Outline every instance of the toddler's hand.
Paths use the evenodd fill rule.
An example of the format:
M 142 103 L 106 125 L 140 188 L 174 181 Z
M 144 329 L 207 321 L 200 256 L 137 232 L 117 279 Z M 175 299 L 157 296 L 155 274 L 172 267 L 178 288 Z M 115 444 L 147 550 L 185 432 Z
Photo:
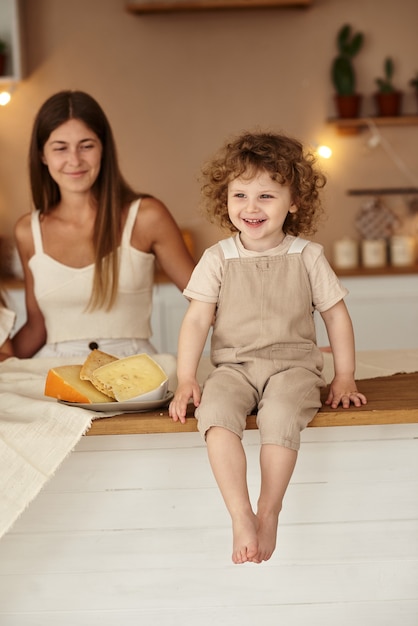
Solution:
M 201 394 L 200 387 L 196 381 L 190 381 L 190 382 L 179 384 L 174 397 L 169 406 L 169 414 L 173 421 L 179 421 L 184 424 L 186 421 L 186 417 L 187 407 L 189 399 L 192 399 L 195 407 L 199 406 Z
M 354 379 L 350 377 L 346 379 L 344 378 L 339 378 L 335 377 L 331 383 L 328 396 L 325 402 L 326 406 L 330 404 L 331 408 L 337 408 L 341 404 L 343 408 L 349 408 L 351 403 L 355 406 L 358 407 L 367 403 L 367 399 L 362 393 L 358 391 Z

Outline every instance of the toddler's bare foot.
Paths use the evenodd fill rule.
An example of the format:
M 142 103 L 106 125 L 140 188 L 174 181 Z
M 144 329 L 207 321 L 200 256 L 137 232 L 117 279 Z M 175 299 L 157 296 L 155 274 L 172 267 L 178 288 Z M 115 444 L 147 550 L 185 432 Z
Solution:
M 273 513 L 268 515 L 258 516 L 259 525 L 258 528 L 258 555 L 257 553 L 258 562 L 269 560 L 273 553 L 276 546 L 277 531 L 278 525 L 278 515 Z
M 257 560 L 258 546 L 257 534 L 258 526 L 258 521 L 255 514 L 251 513 L 250 515 L 234 519 L 232 524 L 233 534 L 233 548 L 232 561 L 237 564 L 241 564 L 250 561 L 260 562 Z

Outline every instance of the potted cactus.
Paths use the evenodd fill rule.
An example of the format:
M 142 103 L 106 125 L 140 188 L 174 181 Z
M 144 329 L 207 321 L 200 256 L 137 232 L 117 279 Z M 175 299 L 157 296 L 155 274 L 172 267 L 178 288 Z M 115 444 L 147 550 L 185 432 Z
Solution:
M 377 111 L 378 116 L 396 116 L 400 115 L 403 93 L 394 87 L 393 83 L 394 65 L 392 57 L 387 57 L 384 62 L 384 78 L 376 78 L 375 81 L 378 87 L 378 91 L 374 94 Z
M 418 72 L 416 72 L 415 77 L 414 77 L 409 81 L 409 85 L 413 88 L 416 96 L 417 102 L 418 105 Z
M 363 45 L 364 35 L 360 32 L 354 34 L 351 27 L 348 23 L 342 26 L 337 35 L 337 40 L 338 56 L 334 59 L 331 70 L 331 76 L 334 87 L 336 91 L 335 102 L 339 118 L 352 118 L 359 116 L 362 98 L 356 91 L 356 76 L 353 64 L 353 57 L 359 52 Z

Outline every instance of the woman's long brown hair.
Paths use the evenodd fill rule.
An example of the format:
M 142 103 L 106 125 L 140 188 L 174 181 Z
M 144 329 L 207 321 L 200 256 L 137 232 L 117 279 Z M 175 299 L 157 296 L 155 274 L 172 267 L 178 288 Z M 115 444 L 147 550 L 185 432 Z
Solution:
M 98 136 L 102 145 L 102 158 L 100 171 L 92 191 L 97 204 L 97 211 L 93 237 L 93 243 L 95 255 L 95 266 L 93 286 L 88 309 L 103 308 L 110 309 L 114 303 L 118 292 L 119 261 L 117 252 L 121 237 L 121 220 L 123 208 L 136 199 L 147 196 L 133 190 L 124 179 L 119 168 L 116 148 L 111 127 L 102 109 L 95 99 L 85 92 L 68 90 L 54 94 L 41 107 L 35 119 L 29 149 L 29 168 L 32 196 L 34 205 L 41 215 L 50 213 L 58 204 L 61 198 L 59 187 L 50 175 L 47 167 L 41 160 L 45 144 L 53 131 L 68 120 L 77 119 L 81 121 Z

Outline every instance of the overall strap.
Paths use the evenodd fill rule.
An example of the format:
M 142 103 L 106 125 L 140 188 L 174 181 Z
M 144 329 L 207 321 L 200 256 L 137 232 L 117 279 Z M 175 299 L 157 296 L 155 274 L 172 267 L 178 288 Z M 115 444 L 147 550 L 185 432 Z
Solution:
M 40 215 L 38 210 L 33 210 L 31 214 L 31 227 L 34 244 L 35 254 L 42 254 L 43 252 L 42 236 L 41 232 L 39 215 Z
M 229 238 L 219 241 L 219 243 L 223 251 L 225 259 L 239 258 L 238 249 L 235 242 L 234 237 L 229 237 Z
M 121 243 L 123 247 L 130 246 L 130 244 L 133 229 L 136 219 L 141 200 L 140 198 L 133 202 L 132 202 L 128 210 L 128 214 L 122 235 L 122 239 Z
M 309 242 L 308 240 L 303 239 L 299 237 L 297 237 L 292 243 L 288 250 L 287 254 L 300 254 Z

